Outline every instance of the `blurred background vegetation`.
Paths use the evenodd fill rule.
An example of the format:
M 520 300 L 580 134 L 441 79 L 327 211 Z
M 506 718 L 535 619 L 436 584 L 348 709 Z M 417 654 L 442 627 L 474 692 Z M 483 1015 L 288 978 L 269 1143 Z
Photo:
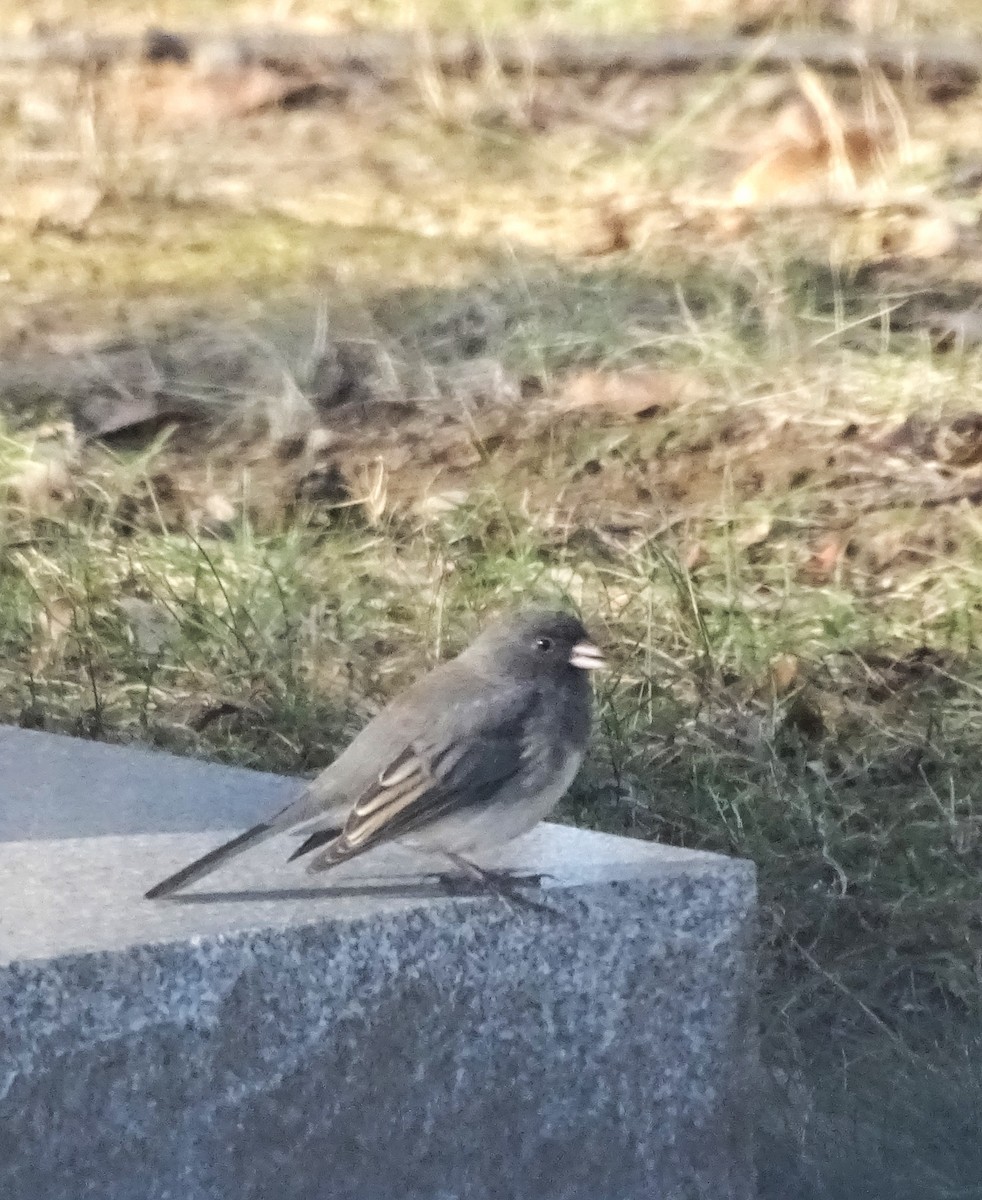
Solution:
M 0 720 L 299 774 L 314 773 L 394 689 L 469 638 L 489 612 L 532 599 L 576 606 L 612 655 L 594 752 L 562 815 L 580 824 L 753 858 L 760 870 L 763 1045 L 767 1070 L 760 1097 L 762 1195 L 775 1198 L 937 1200 L 982 1196 L 982 873 L 980 595 L 982 576 L 982 83 L 982 10 L 972 3 L 888 0 L 488 3 L 9 3 L 0 23 Z M 600 53 L 599 33 L 656 36 L 670 28 L 694 39 L 678 70 L 644 70 L 628 56 L 548 72 L 533 65 L 548 35 L 565 31 Z M 238 33 L 276 28 L 341 39 L 401 27 L 411 36 L 388 66 L 242 51 Z M 190 48 L 153 35 L 147 53 L 66 62 L 10 50 L 78 31 L 143 35 L 148 26 L 212 32 Z M 818 68 L 823 47 L 903 35 L 924 48 L 902 69 L 860 48 L 839 71 Z M 440 30 L 468 30 L 479 48 L 462 69 L 441 54 Z M 813 47 L 766 65 L 761 48 L 793 35 Z M 747 52 L 722 67 L 712 47 L 744 36 Z

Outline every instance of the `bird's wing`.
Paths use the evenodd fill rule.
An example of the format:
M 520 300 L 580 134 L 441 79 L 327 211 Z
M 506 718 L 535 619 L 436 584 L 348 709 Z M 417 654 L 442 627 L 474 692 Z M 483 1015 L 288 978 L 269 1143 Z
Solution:
M 293 854 L 295 858 L 331 841 L 325 866 L 359 854 L 373 846 L 410 833 L 455 807 L 481 806 L 521 770 L 527 745 L 525 726 L 539 698 L 528 689 L 506 687 L 497 690 L 492 700 L 486 695 L 461 698 L 427 730 L 389 759 L 354 801 L 341 835 L 333 839 L 317 831 Z

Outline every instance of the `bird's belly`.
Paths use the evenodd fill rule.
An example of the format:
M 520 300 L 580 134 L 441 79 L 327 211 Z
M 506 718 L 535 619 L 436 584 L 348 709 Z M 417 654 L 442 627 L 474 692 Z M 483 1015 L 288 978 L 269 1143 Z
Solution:
M 563 767 L 562 772 L 550 780 L 549 786 L 534 790 L 517 786 L 504 790 L 489 803 L 461 808 L 444 816 L 430 826 L 399 839 L 403 844 L 423 851 L 442 851 L 464 855 L 477 854 L 506 843 L 527 833 L 550 813 L 571 784 L 580 766 L 583 755 L 572 753 Z

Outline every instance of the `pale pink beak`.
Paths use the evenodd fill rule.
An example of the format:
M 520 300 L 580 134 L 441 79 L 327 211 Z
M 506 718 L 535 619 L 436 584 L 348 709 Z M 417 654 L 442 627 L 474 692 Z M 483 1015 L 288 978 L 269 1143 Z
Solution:
M 602 669 L 607 665 L 602 653 L 596 645 L 587 640 L 575 644 L 572 649 L 569 660 L 570 665 L 579 669 L 588 670 Z

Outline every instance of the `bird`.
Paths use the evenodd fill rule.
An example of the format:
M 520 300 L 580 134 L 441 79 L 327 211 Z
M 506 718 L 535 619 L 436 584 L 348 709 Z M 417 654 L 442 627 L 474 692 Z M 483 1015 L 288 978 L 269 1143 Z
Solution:
M 166 897 L 207 875 L 237 855 L 278 834 L 297 829 L 305 838 L 287 861 L 313 854 L 308 871 L 323 872 L 389 841 L 446 857 L 460 875 L 491 883 L 495 876 L 472 859 L 528 832 L 551 812 L 578 773 L 588 743 L 592 720 L 592 689 L 588 673 L 607 664 L 580 620 L 568 612 L 531 608 L 509 613 L 490 624 L 461 654 L 435 667 L 384 707 L 331 763 L 288 806 L 159 882 L 144 894 L 150 900 Z

